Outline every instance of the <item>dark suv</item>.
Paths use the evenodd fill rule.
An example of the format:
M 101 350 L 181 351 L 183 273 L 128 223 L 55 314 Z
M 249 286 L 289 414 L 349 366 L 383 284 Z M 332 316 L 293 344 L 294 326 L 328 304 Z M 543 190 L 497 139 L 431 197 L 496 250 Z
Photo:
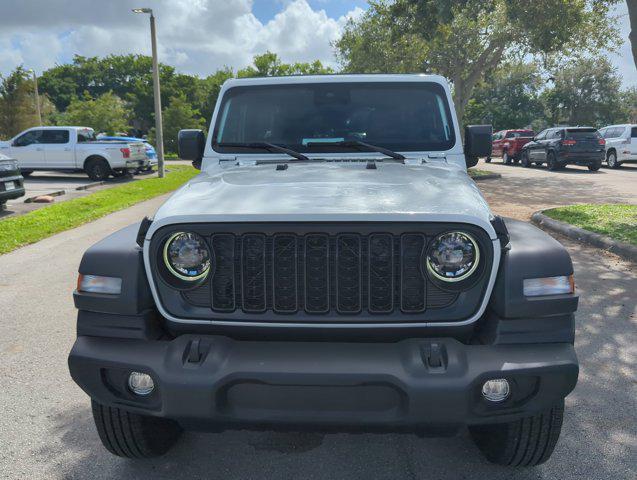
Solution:
M 549 170 L 557 170 L 569 164 L 587 166 L 589 170 L 596 171 L 600 169 L 605 153 L 605 142 L 597 130 L 591 127 L 558 127 L 546 129 L 542 131 L 523 147 L 521 154 L 521 166 L 529 168 L 533 162 L 538 166 L 546 163 Z
M 0 212 L 4 209 L 7 201 L 13 199 L 18 198 L 26 194 L 23 184 L 24 180 L 20 172 L 17 161 L 9 158 L 4 155 L 0 154 Z

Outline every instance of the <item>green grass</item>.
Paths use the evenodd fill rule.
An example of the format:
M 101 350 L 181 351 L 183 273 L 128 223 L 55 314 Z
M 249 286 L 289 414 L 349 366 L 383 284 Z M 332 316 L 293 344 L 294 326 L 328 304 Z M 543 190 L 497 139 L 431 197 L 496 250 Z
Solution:
M 585 204 L 557 208 L 544 211 L 543 213 L 553 219 L 571 224 L 578 227 L 597 233 L 608 236 L 616 240 L 637 246 L 637 205 L 617 204 Z
M 7 253 L 22 246 L 36 242 L 52 235 L 81 225 L 148 199 L 173 191 L 199 172 L 190 166 L 170 165 L 165 178 L 161 179 L 154 177 L 125 184 L 96 192 L 87 196 L 51 205 L 20 216 L 12 217 L 0 221 L 0 254 Z
M 471 178 L 475 178 L 487 175 L 490 175 L 494 173 L 494 172 L 483 170 L 473 168 L 469 168 L 471 169 L 468 169 L 468 173 Z

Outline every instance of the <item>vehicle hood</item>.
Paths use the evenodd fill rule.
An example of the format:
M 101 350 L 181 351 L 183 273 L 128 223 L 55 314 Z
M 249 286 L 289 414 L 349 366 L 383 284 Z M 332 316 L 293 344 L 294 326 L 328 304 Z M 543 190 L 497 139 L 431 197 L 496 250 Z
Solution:
M 148 235 L 165 224 L 196 222 L 305 221 L 415 221 L 430 221 L 470 223 L 483 227 L 494 239 L 496 235 L 489 221 L 493 218 L 487 204 L 476 185 L 464 170 L 443 160 L 436 160 L 426 164 L 410 165 L 394 162 L 376 162 L 377 169 L 366 169 L 366 162 L 288 162 L 285 170 L 277 170 L 277 164 L 242 166 L 233 166 L 228 168 L 210 167 L 173 194 L 157 212 Z

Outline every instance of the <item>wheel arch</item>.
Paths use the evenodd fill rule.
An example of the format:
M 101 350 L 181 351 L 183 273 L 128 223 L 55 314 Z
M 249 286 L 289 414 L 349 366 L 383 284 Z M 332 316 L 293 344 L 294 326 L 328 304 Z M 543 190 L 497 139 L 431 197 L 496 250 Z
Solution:
M 106 161 L 109 165 L 110 168 L 110 164 L 108 160 L 104 155 L 96 154 L 89 154 L 84 160 L 82 164 L 82 169 L 86 169 L 88 162 L 89 162 L 93 160 L 102 160 Z

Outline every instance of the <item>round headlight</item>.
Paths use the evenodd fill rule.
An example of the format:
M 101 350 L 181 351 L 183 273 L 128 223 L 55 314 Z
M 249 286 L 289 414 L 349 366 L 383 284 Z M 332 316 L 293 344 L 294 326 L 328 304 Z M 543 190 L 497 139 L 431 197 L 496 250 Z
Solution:
M 203 238 L 199 234 L 188 232 L 180 232 L 172 235 L 165 243 L 163 254 L 165 265 L 171 273 L 182 280 L 191 281 L 195 281 L 204 278 L 209 272 L 211 263 L 209 250 Z
M 476 241 L 469 234 L 461 232 L 448 232 L 440 235 L 435 238 L 429 248 L 426 261 L 428 272 L 437 279 L 446 282 L 458 282 L 467 278 L 476 270 L 480 259 L 480 252 Z

